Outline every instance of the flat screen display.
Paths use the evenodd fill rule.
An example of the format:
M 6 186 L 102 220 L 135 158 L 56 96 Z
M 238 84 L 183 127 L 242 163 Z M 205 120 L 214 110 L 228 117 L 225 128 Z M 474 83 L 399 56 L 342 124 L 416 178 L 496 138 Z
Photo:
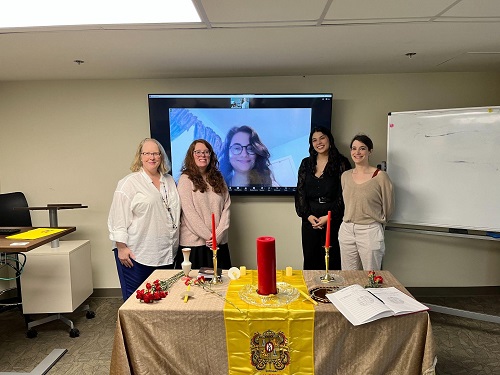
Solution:
M 209 142 L 217 155 L 221 169 L 231 194 L 254 195 L 293 195 L 296 189 L 298 168 L 302 159 L 308 156 L 309 145 L 308 140 L 311 128 L 315 126 L 331 127 L 332 105 L 332 94 L 225 94 L 191 95 L 149 94 L 149 108 L 151 137 L 156 138 L 164 147 L 172 163 L 172 175 L 177 182 L 187 150 L 193 140 L 202 138 Z

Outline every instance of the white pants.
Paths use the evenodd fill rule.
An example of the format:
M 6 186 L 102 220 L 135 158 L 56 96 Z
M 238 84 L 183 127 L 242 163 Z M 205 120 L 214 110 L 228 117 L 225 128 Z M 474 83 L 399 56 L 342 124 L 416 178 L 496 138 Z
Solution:
M 338 234 L 341 257 L 341 266 L 342 270 L 381 270 L 382 260 L 385 252 L 384 231 L 382 224 L 376 222 L 371 224 L 365 225 L 342 222 Z

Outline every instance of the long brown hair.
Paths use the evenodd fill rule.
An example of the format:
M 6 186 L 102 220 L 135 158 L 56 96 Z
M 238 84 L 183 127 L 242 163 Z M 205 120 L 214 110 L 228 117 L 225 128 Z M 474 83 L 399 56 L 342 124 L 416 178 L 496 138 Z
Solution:
M 254 168 L 249 173 L 249 179 L 250 185 L 255 185 L 272 186 L 273 176 L 269 167 L 270 165 L 270 154 L 267 148 L 261 140 L 257 132 L 252 127 L 245 125 L 238 127 L 234 127 L 228 131 L 225 140 L 221 155 L 221 172 L 229 185 L 233 172 L 233 168 L 230 162 L 229 150 L 233 136 L 240 132 L 249 134 L 250 143 L 255 151 L 256 157 Z
M 210 143 L 203 139 L 197 139 L 192 142 L 187 151 L 181 170 L 182 174 L 186 174 L 193 183 L 194 187 L 194 192 L 198 190 L 203 193 L 208 190 L 207 181 L 215 193 L 222 194 L 227 191 L 227 187 L 223 177 L 218 167 L 219 163 L 216 155 Z M 194 154 L 195 147 L 199 142 L 206 146 L 210 153 L 210 161 L 206 170 L 206 181 L 203 177 L 195 161 Z

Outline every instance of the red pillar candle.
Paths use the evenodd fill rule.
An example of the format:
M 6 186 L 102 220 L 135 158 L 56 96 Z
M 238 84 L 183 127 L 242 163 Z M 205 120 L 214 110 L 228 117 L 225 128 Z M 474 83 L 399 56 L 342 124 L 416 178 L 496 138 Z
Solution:
M 257 293 L 261 295 L 277 294 L 276 275 L 276 261 L 275 238 L 266 236 L 257 238 L 257 255 L 258 277 L 258 288 Z
M 216 234 L 215 217 L 214 213 L 212 213 L 212 250 L 216 250 L 217 248 Z
M 330 247 L 330 235 L 331 231 L 330 229 L 331 215 L 331 211 L 328 211 L 327 225 L 326 230 L 326 234 L 325 247 Z

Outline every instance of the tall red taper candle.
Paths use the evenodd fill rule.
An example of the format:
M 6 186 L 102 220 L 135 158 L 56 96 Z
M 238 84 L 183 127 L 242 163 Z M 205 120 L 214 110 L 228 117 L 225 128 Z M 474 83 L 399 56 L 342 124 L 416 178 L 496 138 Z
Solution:
M 331 215 L 331 211 L 328 211 L 327 225 L 326 230 L 326 234 L 325 247 L 330 247 L 330 229 Z
M 258 288 L 257 293 L 261 295 L 277 294 L 276 275 L 276 261 L 275 238 L 266 236 L 257 238 L 257 255 L 258 277 Z
M 215 217 L 214 213 L 212 213 L 212 246 L 212 250 L 216 250 L 217 248 L 216 234 Z

